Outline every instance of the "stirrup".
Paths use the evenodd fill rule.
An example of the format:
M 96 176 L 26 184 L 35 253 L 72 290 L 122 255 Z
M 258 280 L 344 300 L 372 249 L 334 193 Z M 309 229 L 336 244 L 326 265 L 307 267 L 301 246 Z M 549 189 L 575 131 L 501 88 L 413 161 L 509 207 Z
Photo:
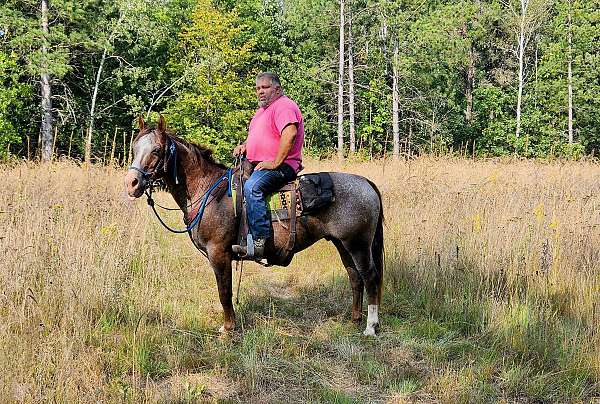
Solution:
M 238 245 L 232 245 L 232 251 L 237 254 L 240 258 L 245 259 L 250 259 L 254 260 L 259 261 L 263 258 L 266 240 L 262 239 L 258 239 L 255 241 L 250 233 L 248 233 L 246 246 Z

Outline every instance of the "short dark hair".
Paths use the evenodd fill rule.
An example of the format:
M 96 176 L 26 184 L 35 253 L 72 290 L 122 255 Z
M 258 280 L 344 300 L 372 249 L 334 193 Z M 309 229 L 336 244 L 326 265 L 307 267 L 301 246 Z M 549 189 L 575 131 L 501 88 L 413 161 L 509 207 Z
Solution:
M 263 78 L 266 78 L 271 80 L 271 84 L 281 87 L 281 83 L 279 78 L 275 73 L 267 72 L 262 72 L 257 75 L 256 80 L 257 81 Z

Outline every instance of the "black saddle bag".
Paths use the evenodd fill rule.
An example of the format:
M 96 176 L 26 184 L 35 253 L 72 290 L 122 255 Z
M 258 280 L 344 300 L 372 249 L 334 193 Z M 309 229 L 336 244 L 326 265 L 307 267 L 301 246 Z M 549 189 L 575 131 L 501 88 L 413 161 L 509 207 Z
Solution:
M 307 174 L 299 177 L 299 189 L 301 196 L 303 214 L 317 210 L 330 204 L 335 200 L 333 185 L 333 182 L 329 173 L 318 173 L 316 174 Z

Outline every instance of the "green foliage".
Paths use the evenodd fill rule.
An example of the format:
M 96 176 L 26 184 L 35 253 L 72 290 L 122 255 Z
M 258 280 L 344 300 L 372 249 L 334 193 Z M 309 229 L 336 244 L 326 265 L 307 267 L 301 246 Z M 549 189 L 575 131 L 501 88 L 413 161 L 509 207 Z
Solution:
M 20 76 L 15 53 L 7 54 L 0 51 L 0 157 L 8 153 L 9 145 L 19 142 L 20 138 L 18 130 L 18 123 L 15 118 L 19 117 L 21 110 L 24 106 L 24 100 L 28 97 L 31 90 L 30 86 L 19 82 Z
M 184 84 L 174 100 L 169 103 L 167 110 L 170 124 L 176 132 L 190 140 L 207 145 L 214 148 L 218 157 L 226 158 L 235 144 L 243 141 L 249 120 L 253 112 L 252 105 L 253 100 L 250 61 L 254 40 L 243 37 L 245 28 L 235 11 L 221 11 L 211 5 L 209 1 L 201 1 L 193 13 L 190 25 L 183 30 L 177 49 L 170 61 L 170 68 L 176 76 L 184 77 Z
M 332 156 L 337 144 L 337 64 L 339 53 L 339 2 L 323 0 L 163 0 L 159 5 L 145 0 L 104 2 L 59 0 L 50 2 L 50 33 L 45 39 L 41 33 L 39 3 L 32 0 L 7 0 L 0 5 L 1 100 L 0 111 L 1 150 L 12 144 L 11 152 L 25 156 L 27 138 L 35 150 L 41 117 L 37 82 L 46 61 L 52 78 L 54 116 L 58 135 L 56 152 L 81 157 L 93 110 L 92 156 L 103 160 L 114 146 L 116 157 L 124 162 L 136 116 L 166 113 L 170 127 L 182 136 L 215 149 L 218 158 L 228 160 L 232 147 L 245 138 L 249 119 L 257 106 L 253 96 L 254 76 L 260 71 L 275 71 L 281 77 L 286 94 L 299 103 L 305 118 L 306 153 L 318 156 Z M 346 21 L 352 20 L 357 155 L 366 158 L 382 157 L 392 149 L 392 70 L 397 68 L 399 87 L 399 127 L 402 150 L 440 152 L 467 150 L 490 156 L 516 154 L 534 158 L 555 155 L 574 157 L 599 152 L 600 140 L 599 107 L 600 34 L 597 27 L 600 16 L 599 1 L 567 0 L 554 1 L 533 31 L 525 53 L 525 74 L 520 137 L 515 139 L 518 68 L 516 57 L 515 11 L 509 3 L 496 0 L 425 1 L 355 0 L 347 2 Z M 567 62 L 572 60 L 574 144 L 568 144 Z M 43 57 L 41 44 L 48 44 L 49 53 Z M 395 45 L 399 50 L 397 59 L 393 57 Z M 345 125 L 347 142 L 348 110 Z M 566 40 L 572 33 L 572 46 Z

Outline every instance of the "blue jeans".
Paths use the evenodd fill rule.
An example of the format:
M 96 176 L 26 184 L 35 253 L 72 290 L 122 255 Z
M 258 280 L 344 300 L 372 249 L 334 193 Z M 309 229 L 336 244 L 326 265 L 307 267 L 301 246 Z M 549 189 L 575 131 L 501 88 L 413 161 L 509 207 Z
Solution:
M 244 185 L 244 194 L 246 201 L 247 216 L 249 228 L 254 239 L 268 239 L 271 234 L 271 219 L 265 201 L 266 197 L 276 191 L 286 183 L 293 180 L 296 176 L 295 172 L 288 164 L 283 164 L 275 170 L 266 170 L 254 171 Z

